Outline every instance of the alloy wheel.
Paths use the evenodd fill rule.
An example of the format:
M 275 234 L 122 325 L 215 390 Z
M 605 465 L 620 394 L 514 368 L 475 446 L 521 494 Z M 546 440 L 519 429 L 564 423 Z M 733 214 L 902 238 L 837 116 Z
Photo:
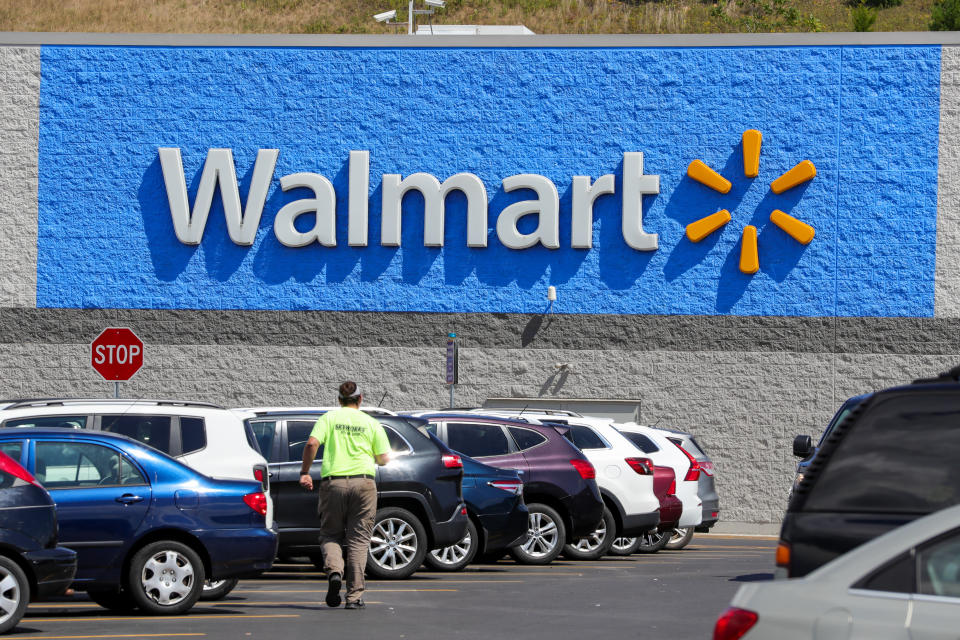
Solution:
M 189 596 L 194 584 L 194 568 L 189 559 L 184 555 L 175 551 L 167 550 L 162 550 L 150 557 L 144 565 L 141 574 L 141 584 L 144 591 L 151 600 L 161 605 L 175 605 Z
M 397 569 L 407 566 L 412 562 L 418 551 L 418 542 L 415 530 L 404 520 L 397 518 L 386 518 L 376 523 L 371 536 L 371 542 L 370 557 L 379 565 L 387 569 Z
M 459 542 L 444 548 L 431 551 L 431 556 L 437 561 L 446 564 L 453 565 L 462 561 L 470 552 L 473 542 L 469 531 Z
M 14 575 L 4 567 L 0 565 L 0 623 L 4 623 L 17 613 L 20 607 L 21 602 L 25 595 L 22 590 L 21 586 Z
M 604 542 L 607 533 L 605 522 L 601 520 L 599 527 L 589 535 L 576 541 L 572 546 L 578 551 L 587 552 L 592 552 L 598 549 Z
M 637 537 L 618 537 L 614 539 L 612 547 L 615 551 L 624 553 L 634 545 L 636 544 Z
M 530 513 L 528 523 L 528 539 L 522 546 L 523 550 L 531 556 L 537 558 L 546 556 L 558 546 L 561 542 L 556 522 L 544 513 Z

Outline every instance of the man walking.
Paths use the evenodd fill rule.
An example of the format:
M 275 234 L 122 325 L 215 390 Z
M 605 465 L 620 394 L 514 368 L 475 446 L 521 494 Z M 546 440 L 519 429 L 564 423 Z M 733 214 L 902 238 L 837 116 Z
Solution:
M 321 515 L 320 541 L 328 583 L 328 590 L 325 601 L 329 607 L 338 607 L 341 601 L 340 589 L 344 574 L 346 578 L 346 609 L 363 609 L 364 572 L 376 511 L 377 494 L 375 476 L 376 465 L 387 465 L 390 448 L 385 431 L 378 422 L 359 409 L 363 397 L 354 381 L 345 381 L 339 387 L 338 398 L 341 408 L 326 413 L 317 420 L 303 452 L 300 486 L 312 491 L 313 483 L 309 471 L 320 446 L 325 446 L 322 459 L 318 509 Z

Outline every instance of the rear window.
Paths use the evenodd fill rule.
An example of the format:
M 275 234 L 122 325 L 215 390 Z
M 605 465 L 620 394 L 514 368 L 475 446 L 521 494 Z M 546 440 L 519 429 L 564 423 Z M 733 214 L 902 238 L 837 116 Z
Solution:
M 203 418 L 196 418 L 180 417 L 181 435 L 181 443 L 182 453 L 185 454 L 204 449 L 207 443 L 206 437 L 205 424 Z
M 79 429 L 85 427 L 87 422 L 87 415 L 69 416 L 58 415 L 60 416 L 44 416 L 32 417 L 9 420 L 3 424 L 6 427 L 57 427 Z
M 127 415 L 105 415 L 101 417 L 101 430 L 108 431 L 128 436 L 165 453 L 170 453 L 170 440 L 171 420 L 170 416 Z
M 408 453 L 412 451 L 412 450 L 408 443 L 395 431 L 391 428 L 382 424 L 390 445 L 391 451 L 398 454 Z
M 929 513 L 960 502 L 960 466 L 956 462 L 960 454 L 960 407 L 955 394 L 929 392 L 888 397 L 871 406 L 850 429 L 824 462 L 824 468 L 811 479 L 812 487 L 804 508 L 811 511 L 874 512 L 920 514 Z
M 510 449 L 506 435 L 501 427 L 495 424 L 463 423 L 447 423 L 447 429 L 448 445 L 451 449 L 471 457 L 480 457 L 510 454 Z
M 258 448 L 262 455 L 270 461 L 272 458 L 273 444 L 276 431 L 276 421 L 272 420 L 264 420 L 262 421 L 251 421 L 250 426 Z
M 541 434 L 533 430 L 516 427 L 509 427 L 509 431 L 520 451 L 527 450 L 545 442 L 547 438 Z
M 653 453 L 659 451 L 659 447 L 647 436 L 639 433 L 629 432 L 623 431 L 622 435 L 626 438 L 644 453 Z
M 5 442 L 0 444 L 0 452 L 1 452 L 7 455 L 15 461 L 19 463 L 21 461 L 22 449 L 22 442 Z
M 601 449 L 608 448 L 605 442 L 591 429 L 586 426 L 570 424 L 568 432 L 563 435 L 580 449 Z

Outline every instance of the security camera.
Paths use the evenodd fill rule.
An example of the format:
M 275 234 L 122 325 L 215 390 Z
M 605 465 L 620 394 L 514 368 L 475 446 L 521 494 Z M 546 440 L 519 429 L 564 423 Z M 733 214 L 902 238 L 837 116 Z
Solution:
M 373 16 L 376 21 L 381 22 L 385 22 L 394 19 L 396 16 L 396 10 L 391 10 L 384 12 L 380 13 Z M 434 0 L 432 1 L 438 1 Z
M 438 8 L 444 8 L 445 4 L 445 0 L 423 0 L 427 6 Z

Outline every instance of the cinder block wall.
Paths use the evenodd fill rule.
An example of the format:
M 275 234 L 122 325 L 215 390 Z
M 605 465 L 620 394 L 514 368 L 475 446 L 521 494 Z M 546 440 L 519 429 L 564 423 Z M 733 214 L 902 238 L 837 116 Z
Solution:
M 839 404 L 851 395 L 929 375 L 958 363 L 960 313 L 958 263 L 958 163 L 960 48 L 944 46 L 939 59 L 939 135 L 902 126 L 891 132 L 881 90 L 897 77 L 881 57 L 859 53 L 862 67 L 831 93 L 851 109 L 848 122 L 824 117 L 822 136 L 855 147 L 858 140 L 894 139 L 900 162 L 935 136 L 938 152 L 935 217 L 930 217 L 924 176 L 931 168 L 884 174 L 887 148 L 862 148 L 863 172 L 835 177 L 834 185 L 853 180 L 839 194 L 811 193 L 827 210 L 817 222 L 818 239 L 831 248 L 801 269 L 805 275 L 766 292 L 783 296 L 780 303 L 745 294 L 723 313 L 715 307 L 727 251 L 675 267 L 690 268 L 687 295 L 695 296 L 697 285 L 714 288 L 707 305 L 688 301 L 675 289 L 666 298 L 673 307 L 658 314 L 656 297 L 638 299 L 642 314 L 546 313 L 539 278 L 503 295 L 521 300 L 519 307 L 475 312 L 445 312 L 435 299 L 412 294 L 393 310 L 345 311 L 262 309 L 228 310 L 232 299 L 202 271 L 192 280 L 174 283 L 196 297 L 193 305 L 174 294 L 154 298 L 163 309 L 137 309 L 140 292 L 158 292 L 156 280 L 139 281 L 137 274 L 156 274 L 157 253 L 148 249 L 124 266 L 103 240 L 102 221 L 86 216 L 86 235 L 56 221 L 72 212 L 62 202 L 95 204 L 98 195 L 82 181 L 82 163 L 43 164 L 41 158 L 68 156 L 78 149 L 42 128 L 40 47 L 0 47 L 0 124 L 7 149 L 1 154 L 0 279 L 0 349 L 7 365 L 0 374 L 0 396 L 108 395 L 113 389 L 89 368 L 89 343 L 104 326 L 131 326 L 147 344 L 147 365 L 123 390 L 129 397 L 183 397 L 232 405 L 331 403 L 339 380 L 357 378 L 373 398 L 392 408 L 445 407 L 449 397 L 442 381 L 445 335 L 454 330 L 461 338 L 461 384 L 457 389 L 457 404 L 478 405 L 490 397 L 641 398 L 641 420 L 694 431 L 716 462 L 726 531 L 775 532 L 793 476 L 792 437 L 798 433 L 818 434 Z M 668 254 L 680 241 L 679 228 L 660 230 Z M 684 153 L 709 149 L 714 141 L 702 136 L 687 143 Z M 297 299 L 308 307 L 332 290 L 322 288 Z M 899 107 L 928 105 L 930 96 L 907 96 Z M 76 71 L 77 86 L 99 80 Z M 567 375 L 557 375 L 556 361 L 572 364 Z M 823 161 L 824 177 L 843 166 Z M 123 198 L 95 207 L 124 208 Z M 883 174 L 866 188 L 865 174 Z M 122 214 L 109 223 L 115 226 L 131 221 Z M 37 308 L 37 290 L 46 291 L 42 308 Z M 95 269 L 98 250 L 108 257 Z M 219 294 L 205 297 L 208 284 Z

